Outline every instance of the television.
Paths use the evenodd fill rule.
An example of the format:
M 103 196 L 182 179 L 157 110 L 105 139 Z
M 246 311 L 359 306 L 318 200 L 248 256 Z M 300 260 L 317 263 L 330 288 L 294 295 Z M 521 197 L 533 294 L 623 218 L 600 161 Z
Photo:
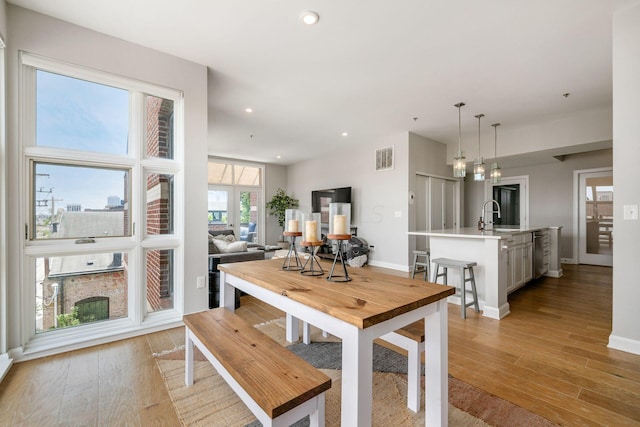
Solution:
M 351 187 L 341 187 L 343 188 L 338 188 L 319 190 L 312 191 L 312 208 L 313 212 L 321 212 L 321 224 L 328 227 L 329 219 L 329 203 L 352 203 L 351 198 Z

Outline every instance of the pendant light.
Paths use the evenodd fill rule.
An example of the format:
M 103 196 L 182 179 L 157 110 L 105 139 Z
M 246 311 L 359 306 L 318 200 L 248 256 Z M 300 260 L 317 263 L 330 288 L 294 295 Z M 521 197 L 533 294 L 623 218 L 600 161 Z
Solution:
M 491 125 L 494 129 L 495 136 L 494 149 L 494 163 L 492 163 L 490 172 L 491 182 L 493 184 L 499 184 L 501 180 L 501 170 L 497 161 L 497 127 L 500 126 L 500 123 L 496 123 Z
M 475 116 L 478 120 L 478 157 L 474 163 L 474 181 L 484 181 L 485 177 L 485 164 L 483 159 L 481 155 L 480 140 L 480 133 L 481 135 L 480 126 L 481 118 L 484 117 L 484 114 L 479 114 Z
M 454 105 L 458 108 L 459 116 L 459 148 L 453 163 L 453 171 L 454 177 L 460 178 L 464 178 L 466 174 L 466 160 L 463 153 L 461 149 L 461 107 L 465 105 L 465 103 L 461 102 Z

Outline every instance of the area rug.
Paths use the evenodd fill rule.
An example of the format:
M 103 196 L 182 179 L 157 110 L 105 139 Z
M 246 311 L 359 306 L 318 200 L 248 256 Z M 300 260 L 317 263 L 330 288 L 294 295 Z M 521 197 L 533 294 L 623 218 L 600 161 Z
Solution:
M 182 426 L 238 426 L 257 427 L 261 425 L 205 358 L 195 349 L 194 386 L 186 387 L 184 383 L 184 348 L 178 348 L 154 354 Z M 415 414 L 406 407 L 407 396 L 406 357 L 379 345 L 374 346 L 373 397 L 373 426 L 424 426 L 424 401 L 419 412 Z M 554 426 L 545 419 L 449 376 L 449 426 L 530 426 L 534 427 Z M 287 347 L 332 378 L 332 388 L 326 393 L 326 426 L 340 426 L 341 376 L 340 366 L 341 350 L 339 339 L 330 336 L 325 337 L 319 329 L 311 327 L 312 344 L 306 345 L 299 343 Z M 283 345 L 287 344 L 284 338 L 284 318 L 254 326 Z M 295 423 L 295 427 L 308 427 L 308 419 Z

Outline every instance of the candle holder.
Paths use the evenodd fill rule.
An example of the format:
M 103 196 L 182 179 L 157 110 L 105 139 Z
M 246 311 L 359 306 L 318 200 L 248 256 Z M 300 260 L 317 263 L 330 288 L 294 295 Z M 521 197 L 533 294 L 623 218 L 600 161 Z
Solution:
M 351 280 L 348 274 L 346 265 L 345 242 L 351 239 L 351 203 L 331 203 L 329 207 L 330 216 L 329 217 L 329 233 L 326 237 L 336 242 L 337 246 L 337 251 L 329 274 L 326 280 L 337 282 L 346 282 Z M 337 261 L 340 260 L 344 274 L 342 275 L 335 275 L 334 272 Z
M 321 234 L 320 221 L 320 213 L 311 213 L 302 215 L 304 226 L 300 245 L 309 248 L 311 248 L 309 257 L 300 271 L 302 275 L 319 276 L 324 274 L 324 271 L 316 255 L 319 249 L 323 244 L 322 240 L 320 238 Z
M 286 231 L 283 232 L 283 236 L 289 239 L 289 248 L 288 253 L 284 260 L 282 267 L 283 270 L 292 271 L 297 271 L 302 270 L 303 266 L 298 253 L 296 245 L 296 238 L 302 236 L 302 232 L 300 230 L 300 225 L 302 221 L 302 215 L 300 211 L 296 209 L 287 209 L 285 212 L 285 227 Z

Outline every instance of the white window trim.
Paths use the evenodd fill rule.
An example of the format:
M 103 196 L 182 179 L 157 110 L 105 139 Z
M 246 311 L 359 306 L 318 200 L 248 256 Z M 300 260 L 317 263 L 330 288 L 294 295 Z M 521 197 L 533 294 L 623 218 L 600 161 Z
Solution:
M 19 122 L 19 135 L 22 151 L 19 175 L 22 198 L 20 205 L 20 216 L 25 224 L 30 224 L 31 200 L 28 189 L 30 180 L 29 161 L 62 162 L 84 166 L 131 168 L 131 200 L 138 201 L 129 208 L 132 226 L 132 236 L 98 239 L 94 243 L 82 246 L 82 250 L 96 253 L 120 251 L 129 253 L 128 302 L 129 312 L 126 318 L 35 334 L 34 302 L 35 298 L 35 259 L 40 256 L 52 255 L 77 254 L 79 249 L 68 241 L 47 242 L 24 239 L 19 262 L 22 277 L 21 308 L 21 347 L 13 353 L 19 361 L 121 338 L 180 323 L 184 309 L 184 290 L 180 278 L 184 276 L 184 192 L 184 97 L 181 91 L 51 59 L 21 51 L 20 56 L 22 63 L 19 74 L 20 101 Z M 91 159 L 87 160 L 86 152 L 35 146 L 35 72 L 37 68 L 43 70 L 127 90 L 130 94 L 129 100 L 130 122 L 129 153 L 121 156 L 91 152 Z M 133 123 L 143 123 L 145 94 L 174 101 L 174 120 L 173 159 L 144 158 L 144 128 Z M 174 178 L 174 234 L 159 236 L 145 236 L 145 177 L 147 173 L 173 174 Z M 174 308 L 146 314 L 146 275 L 144 259 L 147 250 L 173 249 L 173 262 Z

